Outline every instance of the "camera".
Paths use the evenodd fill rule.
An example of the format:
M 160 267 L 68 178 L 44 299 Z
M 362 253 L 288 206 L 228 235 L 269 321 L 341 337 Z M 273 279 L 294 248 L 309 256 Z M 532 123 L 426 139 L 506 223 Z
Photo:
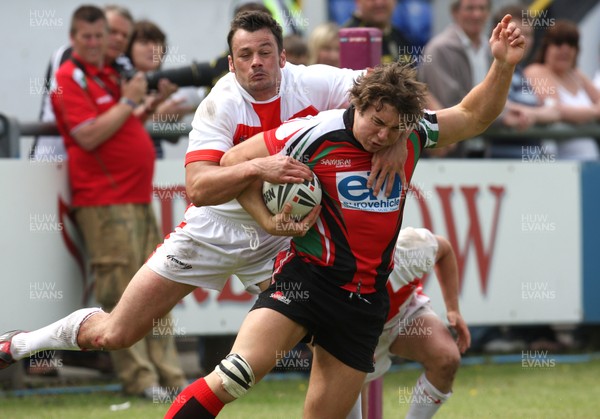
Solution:
M 149 91 L 157 89 L 159 80 L 165 78 L 180 87 L 191 86 L 199 87 L 203 86 L 210 87 L 213 85 L 214 72 L 212 67 L 207 63 L 199 63 L 194 61 L 189 65 L 181 67 L 163 70 L 158 70 L 145 73 Z M 129 60 L 118 60 L 114 64 L 121 77 L 127 80 L 131 79 L 137 72 Z

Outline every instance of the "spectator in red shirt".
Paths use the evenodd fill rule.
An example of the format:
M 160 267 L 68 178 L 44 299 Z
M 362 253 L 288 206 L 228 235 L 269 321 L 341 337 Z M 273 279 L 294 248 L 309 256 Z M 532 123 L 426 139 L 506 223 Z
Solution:
M 107 20 L 102 10 L 94 6 L 81 6 L 73 15 L 70 34 L 74 54 L 56 72 L 56 83 L 51 93 L 51 100 L 58 126 L 67 150 L 73 211 L 77 223 L 83 237 L 95 281 L 95 297 L 107 312 L 115 307 L 130 279 L 161 240 L 151 204 L 153 171 L 155 157 L 154 148 L 142 120 L 133 113 L 146 96 L 147 83 L 143 73 L 138 73 L 128 81 L 121 81 L 118 73 L 113 66 L 105 64 L 109 48 Z M 123 383 L 125 393 L 142 395 L 154 399 L 167 396 L 166 391 L 173 392 L 187 384 L 179 363 L 171 334 L 152 333 L 130 349 L 119 352 L 113 361 Z M 163 332 L 173 325 L 170 317 L 156 320 Z

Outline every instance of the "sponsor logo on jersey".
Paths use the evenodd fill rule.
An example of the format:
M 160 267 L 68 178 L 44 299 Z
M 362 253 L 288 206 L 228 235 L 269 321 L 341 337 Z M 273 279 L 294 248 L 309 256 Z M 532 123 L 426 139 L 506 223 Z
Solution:
M 114 99 L 109 95 L 105 95 L 96 99 L 96 103 L 99 105 L 112 102 Z
M 351 167 L 352 163 L 352 159 L 323 159 L 319 161 L 320 164 L 328 166 L 335 166 L 336 168 L 340 168 Z
M 400 180 L 398 176 L 395 177 L 392 192 L 389 197 L 385 196 L 384 192 L 386 184 L 384 184 L 380 192 L 376 197 L 371 189 L 367 187 L 367 183 L 370 172 L 366 171 L 356 171 L 354 172 L 344 172 L 336 174 L 336 184 L 339 198 L 343 209 L 357 210 L 384 213 L 398 211 L 400 207 L 401 196 L 400 191 Z
M 170 262 L 170 266 L 177 269 L 177 268 L 186 270 L 191 269 L 192 269 L 192 265 L 183 262 L 179 260 L 173 255 L 167 255 L 166 257 Z
M 73 71 L 72 76 L 73 79 L 82 89 L 87 90 L 87 84 L 86 77 L 83 71 L 79 68 L 75 68 Z

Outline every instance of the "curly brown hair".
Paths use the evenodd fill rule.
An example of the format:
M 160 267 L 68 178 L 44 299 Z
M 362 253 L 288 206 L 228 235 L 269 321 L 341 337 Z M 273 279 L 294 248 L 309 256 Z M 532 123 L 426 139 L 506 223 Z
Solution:
M 423 117 L 426 89 L 425 84 L 416 80 L 416 70 L 412 65 L 398 62 L 395 62 L 379 66 L 369 71 L 355 81 L 353 86 L 350 90 L 350 101 L 361 114 L 372 106 L 379 112 L 386 103 L 396 109 L 401 116 L 401 121 L 411 125 L 417 122 Z

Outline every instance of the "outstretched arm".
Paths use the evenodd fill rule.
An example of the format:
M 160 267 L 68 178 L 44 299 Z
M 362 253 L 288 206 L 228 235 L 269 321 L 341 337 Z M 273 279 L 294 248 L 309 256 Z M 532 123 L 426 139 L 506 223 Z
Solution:
M 469 330 L 465 322 L 460 313 L 458 299 L 458 276 L 458 266 L 455 254 L 449 241 L 445 238 L 440 236 L 436 236 L 438 244 L 438 251 L 436 257 L 435 270 L 441 289 L 446 308 L 449 325 L 457 332 L 457 346 L 462 354 L 470 347 L 471 339 Z
M 484 80 L 470 91 L 458 105 L 437 111 L 437 116 L 440 132 L 437 147 L 443 147 L 473 137 L 481 133 L 499 116 L 503 109 L 507 98 L 511 81 L 515 66 L 523 58 L 525 41 L 519 29 L 515 24 L 510 22 L 513 17 L 506 15 L 493 31 L 489 42 L 494 60 Z

